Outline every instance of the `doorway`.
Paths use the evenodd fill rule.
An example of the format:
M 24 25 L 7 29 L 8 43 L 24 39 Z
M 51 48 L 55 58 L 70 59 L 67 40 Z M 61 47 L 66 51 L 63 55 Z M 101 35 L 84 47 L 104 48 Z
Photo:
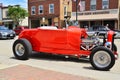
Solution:
M 52 24 L 52 19 L 50 17 L 48 20 L 48 25 L 51 26 Z

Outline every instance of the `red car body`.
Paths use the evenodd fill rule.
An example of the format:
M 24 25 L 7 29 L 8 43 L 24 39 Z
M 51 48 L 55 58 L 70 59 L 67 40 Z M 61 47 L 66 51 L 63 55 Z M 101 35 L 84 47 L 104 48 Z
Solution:
M 74 28 L 70 27 L 69 29 L 56 29 L 58 30 L 52 29 L 54 30 L 44 29 L 39 28 L 37 29 L 32 29 L 28 31 L 26 30 L 20 34 L 19 38 L 25 38 L 30 41 L 30 42 L 32 45 L 32 47 L 33 51 L 42 52 L 44 52 L 56 54 L 72 55 L 81 55 L 79 54 L 84 53 L 84 55 L 88 55 L 91 53 L 88 51 L 84 51 L 80 50 L 80 43 L 83 42 L 79 39 L 82 37 L 87 37 L 86 30 L 75 27 Z
M 28 27 L 20 26 L 19 26 L 14 29 L 14 30 L 17 35 L 21 33 L 24 29 L 28 29 Z
M 104 37 L 104 41 L 101 46 L 101 44 L 97 38 L 94 38 L 94 35 L 92 38 L 88 38 L 88 35 L 85 29 L 83 29 L 73 26 L 71 26 L 67 29 L 54 29 L 56 28 L 51 29 L 41 28 L 25 30 L 20 33 L 18 40 L 15 41 L 13 45 L 13 51 L 15 56 L 19 59 L 28 59 L 28 54 L 32 52 L 33 51 L 40 52 L 44 52 L 50 54 L 55 54 L 71 56 L 76 56 L 79 58 L 82 56 L 90 56 L 90 59 L 91 63 L 95 69 L 102 70 L 108 70 L 114 65 L 115 61 L 115 57 L 117 54 L 117 50 L 115 46 L 114 45 L 114 32 L 112 31 L 108 31 L 108 35 L 107 39 L 105 38 Z M 106 63 L 105 65 L 105 63 L 106 59 L 105 60 L 102 64 L 101 62 L 103 58 L 104 59 L 103 57 L 107 58 L 108 59 Z M 101 56 L 97 54 L 99 54 L 100 52 Z M 109 63 L 108 65 L 109 61 L 111 61 L 110 64 Z M 104 63 L 104 67 L 103 65 Z M 106 65 L 107 63 L 107 67 Z M 104 53 L 101 53 L 102 52 Z

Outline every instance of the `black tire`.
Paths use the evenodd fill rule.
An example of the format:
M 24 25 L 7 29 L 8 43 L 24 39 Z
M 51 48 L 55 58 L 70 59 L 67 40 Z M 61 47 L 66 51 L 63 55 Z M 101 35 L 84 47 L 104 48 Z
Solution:
M 107 49 L 106 47 L 100 46 L 101 47 L 97 47 L 93 49 L 90 56 L 90 60 L 91 64 L 94 68 L 98 70 L 107 71 L 113 67 L 115 63 L 115 57 L 111 50 Z
M 114 43 L 113 46 L 113 51 L 117 52 L 117 47 Z
M 32 53 L 32 47 L 29 41 L 25 39 L 19 39 L 15 41 L 13 45 L 13 52 L 16 58 L 21 60 L 25 60 L 29 59 L 29 54 Z

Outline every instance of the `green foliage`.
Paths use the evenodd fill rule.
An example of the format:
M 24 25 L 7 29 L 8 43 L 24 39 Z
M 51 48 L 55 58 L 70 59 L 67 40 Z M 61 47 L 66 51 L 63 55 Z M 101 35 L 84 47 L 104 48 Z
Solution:
M 8 11 L 8 17 L 12 19 L 14 22 L 14 24 L 18 26 L 20 22 L 22 22 L 23 19 L 28 16 L 28 15 L 27 11 L 19 6 L 9 6 Z

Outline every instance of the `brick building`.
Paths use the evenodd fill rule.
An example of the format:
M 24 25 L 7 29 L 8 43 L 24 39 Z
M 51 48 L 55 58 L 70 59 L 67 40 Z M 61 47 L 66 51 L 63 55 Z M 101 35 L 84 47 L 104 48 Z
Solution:
M 72 4 L 71 0 L 28 0 L 28 4 L 29 18 L 29 26 L 33 28 L 35 27 L 44 26 L 54 25 L 60 28 L 62 27 L 60 26 L 64 26 L 64 21 L 66 17 L 71 15 L 72 8 Z
M 119 24 L 119 30 L 120 28 L 120 0 L 119 1 L 119 21 L 118 26 Z
M 87 26 L 90 27 L 94 25 L 104 25 L 109 24 L 109 28 L 114 29 L 120 29 L 119 24 L 119 6 L 120 0 L 78 0 L 78 2 L 81 2 L 77 4 L 78 16 L 78 20 L 80 24 L 81 27 Z M 74 1 L 72 5 L 73 6 L 72 11 L 72 15 L 71 20 L 76 20 L 76 4 Z

